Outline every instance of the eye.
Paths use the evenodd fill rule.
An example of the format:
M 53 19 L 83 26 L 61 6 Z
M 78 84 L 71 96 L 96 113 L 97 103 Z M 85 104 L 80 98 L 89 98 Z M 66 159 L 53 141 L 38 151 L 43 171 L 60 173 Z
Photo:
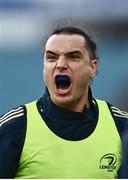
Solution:
M 71 58 L 74 59 L 79 59 L 81 57 L 78 55 L 71 55 Z
M 49 54 L 47 55 L 46 56 L 46 60 L 52 62 L 57 60 L 57 57 L 54 55 Z
M 76 53 L 70 53 L 72 54 L 68 54 L 68 58 L 74 61 L 75 60 L 79 60 L 81 58 L 80 54 Z
M 66 54 L 68 59 L 72 61 L 76 61 L 80 60 L 82 56 L 80 52 L 78 51 L 73 51 L 75 52 L 70 52 Z

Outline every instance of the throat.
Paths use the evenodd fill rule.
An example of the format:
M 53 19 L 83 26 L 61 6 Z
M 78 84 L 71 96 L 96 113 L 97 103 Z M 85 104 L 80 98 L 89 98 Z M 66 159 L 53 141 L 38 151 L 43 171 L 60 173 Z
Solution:
M 85 109 L 90 107 L 89 100 L 85 101 L 80 100 L 82 101 L 71 102 L 63 103 L 56 102 L 53 100 L 54 103 L 59 106 L 63 108 L 64 109 L 69 110 L 67 111 L 78 112 L 82 112 L 80 113 L 84 112 Z

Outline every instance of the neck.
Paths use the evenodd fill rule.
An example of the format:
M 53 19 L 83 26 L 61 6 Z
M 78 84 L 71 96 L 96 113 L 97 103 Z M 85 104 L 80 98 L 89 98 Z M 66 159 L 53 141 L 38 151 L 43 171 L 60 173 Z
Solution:
M 83 96 L 79 99 L 78 99 L 74 102 L 70 103 L 66 103 L 62 104 L 55 102 L 52 98 L 51 96 L 50 98 L 54 104 L 56 104 L 58 106 L 70 111 L 79 112 L 83 112 L 85 108 L 89 108 L 90 106 L 91 101 L 92 97 L 92 95 L 90 87 L 88 87 L 90 88 L 86 90 Z M 48 94 L 49 97 L 50 95 L 48 89 L 46 89 L 46 91 Z
M 81 97 L 74 100 L 75 101 L 61 103 L 54 101 L 55 100 L 51 98 L 51 99 L 55 105 L 56 104 L 58 106 L 59 106 L 67 110 L 75 112 L 83 112 L 85 108 L 89 108 L 90 104 L 88 97 L 88 91 L 85 91 L 84 95 Z
M 58 105 L 65 109 L 69 110 L 70 111 L 79 112 L 83 112 L 85 108 L 89 108 L 90 105 L 89 102 L 88 98 L 86 98 L 83 96 L 80 100 L 80 101 L 75 102 L 71 104 L 62 105 Z

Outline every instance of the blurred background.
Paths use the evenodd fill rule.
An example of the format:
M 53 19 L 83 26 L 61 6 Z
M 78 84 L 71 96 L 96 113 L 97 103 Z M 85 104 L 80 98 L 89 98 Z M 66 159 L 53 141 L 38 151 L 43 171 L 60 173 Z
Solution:
M 25 103 L 32 101 L 41 97 L 44 91 L 43 76 L 42 77 L 43 57 L 43 47 L 42 45 L 49 33 L 59 25 L 77 25 L 87 30 L 91 36 L 93 33 L 93 39 L 96 40 L 98 48 L 99 63 L 98 68 L 98 74 L 92 84 L 92 88 L 94 97 L 106 100 L 123 110 L 128 111 L 128 0 L 0 0 L 0 115 L 11 109 Z

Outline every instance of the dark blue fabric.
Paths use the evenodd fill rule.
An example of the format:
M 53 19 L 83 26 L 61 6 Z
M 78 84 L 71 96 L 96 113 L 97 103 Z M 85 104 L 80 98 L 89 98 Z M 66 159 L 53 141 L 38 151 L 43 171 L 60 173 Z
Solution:
M 20 117 L 11 120 L 4 124 L 0 127 L 0 178 L 14 178 L 16 173 L 17 168 L 19 163 L 21 153 L 24 142 L 25 137 L 26 125 L 26 121 L 24 117 L 22 115 L 22 118 Z
M 123 145 L 122 148 L 123 149 L 122 154 L 122 165 L 119 172 L 119 178 L 126 179 L 128 179 L 128 130 L 126 130 L 123 134 L 122 142 L 123 140 L 122 145 Z
M 90 90 L 89 97 L 90 103 L 91 105 L 89 109 L 85 108 L 84 112 L 80 113 L 68 111 L 61 108 L 57 106 L 51 101 L 47 90 L 46 91 L 43 97 L 37 102 L 37 106 L 40 113 L 48 127 L 56 134 L 61 137 L 65 139 L 76 141 L 77 140 L 83 139 L 89 136 L 94 130 L 96 126 L 98 117 L 98 108 L 96 102 L 92 104 L 92 97 L 91 92 Z M 26 127 L 27 123 L 26 116 L 26 110 L 24 106 L 24 116 L 13 119 L 3 124 L 0 128 L 0 178 L 14 178 L 19 164 L 20 157 L 24 143 L 26 132 Z M 126 130 L 127 126 L 127 122 L 126 118 L 116 117 L 114 116 L 112 112 L 111 112 L 113 116 L 118 130 L 121 137 L 122 139 L 124 130 Z M 127 171 L 127 162 L 124 161 L 125 166 Z M 119 174 L 119 178 L 123 178 L 122 174 Z M 109 103 L 109 107 L 111 111 L 111 106 Z M 128 149 L 128 145 L 127 147 L 124 149 Z M 125 150 L 125 154 L 128 152 Z M 126 170 L 124 170 L 120 172 L 124 172 Z
M 48 127 L 56 134 L 62 138 L 69 140 L 73 140 L 78 141 L 76 140 L 81 140 L 89 136 L 94 130 L 96 126 L 98 118 L 98 111 L 97 106 L 95 106 L 91 101 L 90 104 L 91 104 L 90 108 L 85 108 L 84 112 L 72 112 L 61 108 L 54 104 L 53 103 L 50 98 L 47 90 L 45 94 L 39 101 L 38 104 L 38 108 L 44 120 Z M 43 114 L 40 110 L 41 109 L 43 109 Z
M 120 169 L 118 173 L 118 178 L 122 179 L 124 178 L 128 178 L 128 119 L 123 117 L 114 116 L 112 111 L 111 108 L 112 105 L 108 103 L 108 106 L 113 117 L 118 131 L 121 138 L 122 144 L 122 156 L 123 156 Z

